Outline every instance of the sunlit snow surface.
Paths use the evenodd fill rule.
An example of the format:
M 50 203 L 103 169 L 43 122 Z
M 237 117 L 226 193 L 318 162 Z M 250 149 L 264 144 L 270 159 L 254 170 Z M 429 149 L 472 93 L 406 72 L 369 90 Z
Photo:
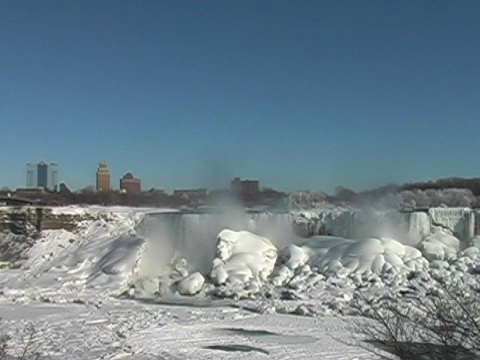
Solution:
M 115 208 L 72 208 L 55 208 L 57 214 L 94 215 L 92 220 L 83 221 L 73 233 L 63 230 L 43 231 L 40 238 L 22 250 L 26 259 L 19 269 L 4 269 L 0 272 L 2 329 L 13 335 L 12 351 L 21 351 L 27 323 L 34 325 L 40 352 L 55 359 L 148 358 L 158 355 L 166 359 L 253 358 L 267 357 L 278 359 L 300 358 L 351 359 L 370 358 L 362 350 L 344 345 L 338 339 L 348 340 L 347 323 L 337 316 L 353 314 L 349 305 L 357 289 L 368 287 L 371 294 L 381 293 L 385 289 L 401 291 L 409 286 L 409 274 L 420 274 L 417 278 L 428 277 L 432 269 L 460 273 L 478 262 L 480 240 L 464 237 L 475 234 L 470 221 L 474 216 L 467 210 L 434 209 L 420 216 L 407 215 L 410 222 L 400 224 L 394 231 L 385 231 L 385 222 L 365 237 L 351 238 L 337 237 L 342 230 L 347 235 L 367 231 L 367 217 L 349 217 L 339 210 L 324 214 L 246 214 L 236 211 L 225 214 L 184 214 L 170 210 Z M 295 236 L 291 228 L 292 221 L 314 222 L 315 217 L 336 236 L 315 236 L 304 240 Z M 407 232 L 396 239 L 391 236 L 402 228 Z M 466 234 L 461 241 L 453 235 Z M 335 315 L 335 318 L 321 318 L 326 315 Z
M 338 318 L 318 318 L 283 315 L 263 315 L 231 307 L 190 307 L 166 305 L 154 305 L 124 300 L 122 302 L 111 300 L 107 303 L 97 306 L 90 305 L 26 304 L 0 304 L 0 311 L 3 315 L 2 325 L 15 339 L 15 349 L 20 350 L 28 340 L 28 326 L 33 324 L 39 345 L 38 350 L 50 359 L 234 359 L 326 359 L 339 360 L 374 359 L 360 349 L 346 346 L 335 339 L 344 339 L 348 336 L 347 323 Z

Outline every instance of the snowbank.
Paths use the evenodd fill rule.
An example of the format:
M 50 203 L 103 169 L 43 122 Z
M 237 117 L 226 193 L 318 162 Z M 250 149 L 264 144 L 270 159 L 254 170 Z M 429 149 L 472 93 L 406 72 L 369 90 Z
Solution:
M 23 264 L 19 276 L 13 281 L 3 283 L 6 292 L 22 293 L 26 295 L 37 293 L 80 294 L 90 290 L 102 295 L 118 294 L 125 289 L 134 277 L 137 263 L 141 255 L 144 245 L 144 239 L 135 234 L 134 229 L 143 216 L 141 212 L 127 211 L 122 213 L 109 213 L 107 217 L 94 220 L 84 220 L 79 223 L 76 231 L 52 230 L 42 231 L 36 239 L 30 239 L 30 247 L 22 254 L 26 259 Z
M 356 240 L 324 236 L 316 236 L 297 245 L 291 245 L 283 249 L 280 256 L 281 262 L 291 270 L 295 270 L 299 267 L 307 264 L 312 267 L 316 267 L 321 274 L 340 274 L 347 275 L 351 273 L 366 274 L 371 273 L 379 275 L 388 272 L 406 272 L 423 268 L 427 263 L 419 250 L 390 238 L 370 238 L 362 240 Z
M 32 256 L 25 266 L 29 268 L 29 272 L 37 278 L 37 284 L 46 287 L 60 287 L 64 290 L 79 291 L 88 288 L 96 288 L 105 293 L 114 293 L 126 286 L 135 266 L 144 242 L 141 238 L 127 233 L 114 235 L 115 227 L 103 221 L 99 220 L 91 224 L 86 231 L 86 236 L 83 238 L 75 234 L 65 232 L 62 236 L 55 236 L 51 233 L 41 239 L 41 243 L 32 248 Z M 56 249 L 46 253 L 41 250 Z M 38 256 L 43 252 L 42 259 Z

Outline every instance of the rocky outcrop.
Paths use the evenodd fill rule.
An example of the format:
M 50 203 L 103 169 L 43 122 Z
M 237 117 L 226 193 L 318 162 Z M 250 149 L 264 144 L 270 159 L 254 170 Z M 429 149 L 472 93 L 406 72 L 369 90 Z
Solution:
M 0 232 L 8 232 L 19 235 L 27 235 L 44 230 L 53 230 L 62 229 L 70 231 L 74 230 L 81 221 L 95 218 L 92 214 L 85 213 L 81 214 L 69 213 L 57 213 L 50 208 L 42 207 L 29 207 L 8 207 L 0 208 Z

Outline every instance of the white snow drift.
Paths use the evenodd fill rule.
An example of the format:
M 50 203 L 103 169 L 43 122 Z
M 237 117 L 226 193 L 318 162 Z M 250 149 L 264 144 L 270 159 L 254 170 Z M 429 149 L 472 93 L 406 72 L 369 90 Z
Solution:
M 427 263 L 419 250 L 389 238 L 371 238 L 363 240 L 354 240 L 324 236 L 318 236 L 307 240 L 298 245 L 291 245 L 283 249 L 280 257 L 283 264 L 293 270 L 305 264 L 318 268 L 319 272 L 326 274 L 373 273 L 379 275 L 386 272 L 402 272 L 422 269 Z
M 456 256 L 460 248 L 460 242 L 458 239 L 451 235 L 441 231 L 439 231 L 427 237 L 420 243 L 418 247 L 426 258 L 430 261 L 437 260 L 450 260 Z

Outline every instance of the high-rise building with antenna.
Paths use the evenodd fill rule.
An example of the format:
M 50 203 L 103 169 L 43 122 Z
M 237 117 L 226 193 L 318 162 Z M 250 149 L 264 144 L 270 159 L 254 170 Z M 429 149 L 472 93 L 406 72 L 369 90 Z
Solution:
M 111 190 L 111 178 L 110 171 L 106 162 L 100 162 L 96 174 L 96 190 L 99 191 L 107 191 Z

